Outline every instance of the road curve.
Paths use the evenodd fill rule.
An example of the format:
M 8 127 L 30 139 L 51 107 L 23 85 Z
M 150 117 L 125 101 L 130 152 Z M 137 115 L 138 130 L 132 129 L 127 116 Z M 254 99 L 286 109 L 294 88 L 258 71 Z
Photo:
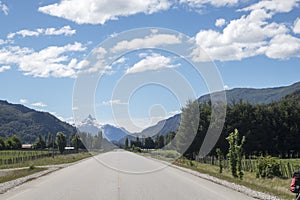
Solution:
M 4 194 L 0 195 L 0 200 L 33 200 L 37 199 L 50 200 L 146 200 L 230 200 L 234 199 L 239 200 L 252 200 L 254 199 L 245 195 L 222 186 L 200 178 L 171 167 L 166 167 L 163 163 L 121 150 L 105 153 L 71 166 L 65 168 L 50 174 L 24 184 Z

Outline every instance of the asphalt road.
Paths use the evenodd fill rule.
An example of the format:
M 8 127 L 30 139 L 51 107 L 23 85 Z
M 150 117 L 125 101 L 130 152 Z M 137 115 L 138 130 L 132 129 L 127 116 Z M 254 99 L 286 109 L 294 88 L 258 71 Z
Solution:
M 145 158 L 129 152 L 119 150 L 99 155 L 95 158 L 92 158 L 71 166 L 65 168 L 40 178 L 26 183 L 4 194 L 0 195 L 0 200 L 203 200 L 247 200 L 254 199 L 222 186 L 189 174 L 172 167 L 166 167 L 163 163 L 150 159 Z

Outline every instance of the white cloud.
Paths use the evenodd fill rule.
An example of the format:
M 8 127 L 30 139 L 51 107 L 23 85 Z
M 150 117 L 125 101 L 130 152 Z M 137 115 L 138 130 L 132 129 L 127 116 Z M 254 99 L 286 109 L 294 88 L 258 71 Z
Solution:
M 0 73 L 6 71 L 6 70 L 10 70 L 11 68 L 11 66 L 5 65 L 6 66 L 1 66 L 0 69 Z
M 18 101 L 22 104 L 24 104 L 28 103 L 28 100 L 27 99 L 21 99 Z
M 45 29 L 44 33 L 46 34 L 44 35 L 61 35 L 70 36 L 75 34 L 76 32 L 77 31 L 73 29 L 72 30 L 70 26 L 65 26 L 59 29 L 51 28 L 49 28 Z
M 220 27 L 224 26 L 226 22 L 225 19 L 221 18 L 220 18 L 216 20 L 215 25 L 216 27 Z
M 18 46 L 10 46 L 0 49 L 0 64 L 14 64 L 18 65 L 20 71 L 23 71 L 25 75 L 30 75 L 36 77 L 50 77 L 48 76 L 57 77 L 76 77 L 76 72 L 87 64 L 85 61 L 77 61 L 77 59 L 70 59 L 68 55 L 72 52 L 76 52 L 85 51 L 86 49 L 81 43 L 75 42 L 74 44 L 70 44 L 63 46 L 50 46 L 37 52 L 32 49 L 26 48 L 22 48 Z
M 49 113 L 57 118 L 62 121 L 66 122 L 66 121 L 63 117 L 59 115 L 55 112 L 49 112 Z
M 229 89 L 229 86 L 228 85 L 224 85 L 224 89 L 227 90 Z
M 170 34 L 152 34 L 143 38 L 136 38 L 129 41 L 128 40 L 124 40 L 116 44 L 111 50 L 112 52 L 116 52 L 124 50 L 130 50 L 134 49 L 134 50 L 146 47 L 149 48 L 154 48 L 162 45 L 177 44 L 181 43 L 181 39 L 180 36 L 178 36 Z
M 6 44 L 7 42 L 7 41 L 0 39 L 0 45 Z
M 126 58 L 124 56 L 120 58 L 113 62 L 112 65 L 121 64 L 122 64 L 126 62 Z
M 200 8 L 208 4 L 217 7 L 228 6 L 232 6 L 236 5 L 241 1 L 239 0 L 180 0 L 179 2 L 183 4 L 183 3 L 188 5 L 189 7 L 194 8 Z
M 300 18 L 297 18 L 294 23 L 293 32 L 297 34 L 300 34 Z
M 262 9 L 269 11 L 275 12 L 276 13 L 289 12 L 294 8 L 298 6 L 298 4 L 299 0 L 283 0 L 285 1 L 279 0 L 263 0 L 265 1 L 260 1 L 257 3 L 245 8 L 239 10 L 242 11 L 250 11 Z
M 30 105 L 33 105 L 31 106 L 38 107 L 47 107 L 47 105 L 42 102 L 37 102 Z
M 0 1 L 0 8 L 5 15 L 8 15 L 9 13 L 9 8 L 7 6 L 7 4 L 6 6 L 3 2 L 2 4 L 2 1 Z
M 126 71 L 126 74 L 138 73 L 141 72 L 153 70 L 157 70 L 167 68 L 173 68 L 177 66 L 177 65 L 172 64 L 172 60 L 170 58 L 163 56 L 159 54 L 153 54 L 151 55 L 146 57 L 135 64 L 130 68 L 129 67 Z
M 169 114 L 169 117 L 179 114 L 183 111 L 180 110 L 175 110 L 177 111 L 171 111 L 167 114 Z
M 101 1 L 95 0 L 84 0 L 86 1 L 78 0 L 62 0 L 61 2 L 41 7 L 38 10 L 43 13 L 58 17 L 64 18 L 80 24 L 88 23 L 89 24 L 104 24 L 110 20 L 115 20 L 120 17 L 134 15 L 140 13 L 151 14 L 159 11 L 166 10 L 172 5 L 167 0 L 135 0 L 134 2 L 131 0 L 116 0 L 112 1 L 106 0 Z
M 13 39 L 16 35 L 20 35 L 24 38 L 25 37 L 40 36 L 41 34 L 48 35 L 63 35 L 68 36 L 73 35 L 77 32 L 69 26 L 63 26 L 65 27 L 57 28 L 50 28 L 42 29 L 44 28 L 39 28 L 33 31 L 32 30 L 28 30 L 24 29 L 16 32 L 14 33 L 9 33 L 7 36 L 8 39 Z
M 35 36 L 39 36 L 40 33 L 36 31 L 25 30 L 21 30 L 15 33 L 9 33 L 7 37 L 9 39 L 11 39 L 17 35 L 21 35 L 24 39 L 24 37 Z
M 195 38 L 197 44 L 203 49 L 198 48 L 193 51 L 192 55 L 193 60 L 197 62 L 205 61 L 209 60 L 207 56 L 203 56 L 203 50 L 211 57 L 211 59 L 223 61 L 234 60 L 239 60 L 250 57 L 264 54 L 271 58 L 275 58 L 286 59 L 290 57 L 296 56 L 298 57 L 297 51 L 297 40 L 291 36 L 288 37 L 288 33 L 290 32 L 289 28 L 283 23 L 270 22 L 270 20 L 276 12 L 287 12 L 297 5 L 294 1 L 288 1 L 287 5 L 279 3 L 275 0 L 273 1 L 263 1 L 264 3 L 259 3 L 244 9 L 239 10 L 242 11 L 250 11 L 249 15 L 244 15 L 237 19 L 232 20 L 225 26 L 223 30 L 219 32 L 214 30 L 203 30 L 199 31 Z M 278 40 L 283 37 L 285 34 L 287 41 L 281 40 L 283 46 L 290 46 L 287 51 L 279 56 L 276 52 L 280 52 L 284 49 L 278 45 Z M 294 41 L 296 43 L 292 45 L 289 41 Z M 282 37 L 277 37 L 281 35 Z
M 103 100 L 102 105 L 126 105 L 129 103 L 123 102 L 119 99 L 113 99 L 115 100 L 104 101 Z
M 292 57 L 300 57 L 300 39 L 286 34 L 281 34 L 283 35 L 278 35 L 273 38 L 272 39 L 269 46 L 265 48 L 265 52 L 268 57 L 276 59 L 286 59 Z

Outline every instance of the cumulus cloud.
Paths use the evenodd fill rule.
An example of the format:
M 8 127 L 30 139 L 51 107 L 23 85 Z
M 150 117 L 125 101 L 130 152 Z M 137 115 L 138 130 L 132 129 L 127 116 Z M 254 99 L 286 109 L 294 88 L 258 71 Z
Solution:
M 42 102 L 38 102 L 30 104 L 35 107 L 41 107 L 39 108 L 46 107 L 48 106 Z
M 293 32 L 297 34 L 300 34 L 300 18 L 297 18 L 294 23 Z
M 135 0 L 134 2 L 131 0 L 116 0 L 112 1 L 106 0 L 101 1 L 95 0 L 84 0 L 86 1 L 78 0 L 62 0 L 61 2 L 48 5 L 40 7 L 38 10 L 43 13 L 58 17 L 64 18 L 70 20 L 79 24 L 85 24 L 83 23 L 92 24 L 104 24 L 110 20 L 115 20 L 120 17 L 124 17 L 140 13 L 151 14 L 159 11 L 166 10 L 172 5 L 168 0 Z
M 271 11 L 276 13 L 280 13 L 289 12 L 294 8 L 298 6 L 298 4 L 299 0 L 283 0 L 285 1 L 279 0 L 263 0 L 265 1 L 260 1 L 257 3 L 245 8 L 239 10 L 242 11 L 250 11 L 257 10 L 261 9 Z
M 147 47 L 148 48 L 154 48 L 162 45 L 177 44 L 181 43 L 181 39 L 180 36 L 169 34 L 152 34 L 142 38 L 136 38 L 129 41 L 128 40 L 124 40 L 116 44 L 111 50 L 113 52 L 118 52 L 124 50 L 132 50 L 139 49 Z
M 232 6 L 236 5 L 241 1 L 239 0 L 180 0 L 179 2 L 182 4 L 187 4 L 189 7 L 194 8 L 200 8 L 206 5 L 211 5 L 217 7 L 228 6 Z
M 8 15 L 9 13 L 9 9 L 6 4 L 2 3 L 2 1 L 0 1 L 0 8 L 5 15 Z
M 224 26 L 226 22 L 225 19 L 221 18 L 220 18 L 216 20 L 215 25 L 216 27 L 220 27 Z
M 77 71 L 86 65 L 86 61 L 79 61 L 76 59 L 70 59 L 68 55 L 72 52 L 79 52 L 87 50 L 81 43 L 75 42 L 74 44 L 70 44 L 63 46 L 50 46 L 37 52 L 32 49 L 19 47 L 20 46 L 10 46 L 0 49 L 0 64 L 14 64 L 18 66 L 19 70 L 24 72 L 25 75 L 30 75 L 36 77 L 75 77 Z
M 69 26 L 63 26 L 65 27 L 57 28 L 45 28 L 47 29 L 39 28 L 38 29 L 31 31 L 33 30 L 28 30 L 24 29 L 16 32 L 14 33 L 9 33 L 7 36 L 8 39 L 13 39 L 15 36 L 20 35 L 24 38 L 25 37 L 27 37 L 38 36 L 42 34 L 47 35 L 63 35 L 68 36 L 73 35 L 77 32 Z
M 0 73 L 6 71 L 6 70 L 10 70 L 11 68 L 11 66 L 5 65 L 6 66 L 1 66 L 0 69 Z
M 77 31 L 73 29 L 72 30 L 70 26 L 65 26 L 59 29 L 51 28 L 44 29 L 45 36 L 46 35 L 63 35 L 67 36 L 74 35 L 76 32 Z
M 266 55 L 271 58 L 278 59 L 286 59 L 290 57 L 300 57 L 300 39 L 286 34 L 280 34 L 282 35 L 278 35 L 271 39 L 269 46 L 266 47 L 265 50 Z
M 278 12 L 288 12 L 297 5 L 296 1 L 287 0 L 287 4 L 280 3 L 276 0 L 271 1 L 262 1 L 239 11 L 250 11 L 249 15 L 244 15 L 237 19 L 232 20 L 226 25 L 222 31 L 208 30 L 200 30 L 197 34 L 195 38 L 197 44 L 202 47 L 194 50 L 192 54 L 193 60 L 198 62 L 210 60 L 206 57 L 203 57 L 203 50 L 214 60 L 226 61 L 231 60 L 239 60 L 250 57 L 263 54 L 271 58 L 275 58 L 286 59 L 290 57 L 297 56 L 298 39 L 287 35 L 290 31 L 288 27 L 283 23 L 270 22 L 270 19 Z M 280 55 L 276 54 L 284 49 L 277 45 L 279 40 L 283 43 L 283 46 L 287 46 L 291 45 L 290 41 L 296 42 L 284 53 Z M 286 37 L 286 41 L 281 39 Z
M 22 104 L 24 104 L 28 103 L 28 100 L 27 99 L 21 99 L 18 101 Z
M 159 54 L 154 54 L 147 56 L 138 62 L 131 67 L 126 70 L 126 74 L 138 73 L 141 72 L 153 70 L 157 70 L 167 68 L 173 68 L 179 65 L 176 65 L 172 64 L 172 62 L 171 58 L 163 56 Z

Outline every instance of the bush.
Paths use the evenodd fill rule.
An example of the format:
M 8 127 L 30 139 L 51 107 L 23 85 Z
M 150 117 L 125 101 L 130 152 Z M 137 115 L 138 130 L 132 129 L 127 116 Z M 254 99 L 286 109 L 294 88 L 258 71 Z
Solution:
M 34 165 L 30 165 L 29 170 L 34 170 L 36 167 Z
M 282 176 L 282 174 L 280 170 L 280 164 L 279 160 L 276 159 L 269 156 L 265 157 L 260 157 L 258 160 L 257 171 L 256 175 L 259 179 L 259 177 L 266 178 L 280 177 Z
M 138 152 L 141 153 L 142 152 L 140 147 L 137 147 L 133 145 L 132 148 L 133 153 L 134 152 Z

